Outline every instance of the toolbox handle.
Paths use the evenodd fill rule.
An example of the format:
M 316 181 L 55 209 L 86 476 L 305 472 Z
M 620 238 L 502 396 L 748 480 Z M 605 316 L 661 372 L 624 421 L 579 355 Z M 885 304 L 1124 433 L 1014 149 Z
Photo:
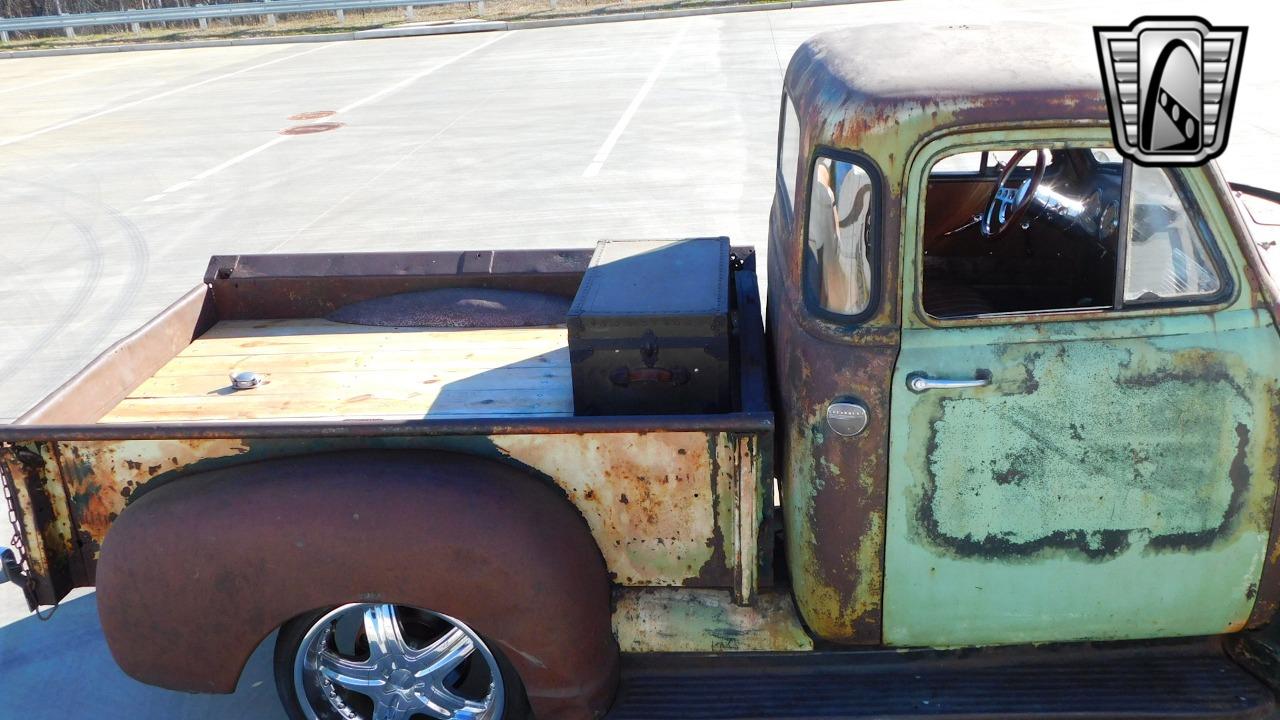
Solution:
M 634 383 L 650 383 L 676 385 L 676 386 L 686 384 L 690 378 L 689 372 L 683 368 L 675 368 L 645 367 L 632 369 L 625 367 L 618 367 L 610 373 L 610 380 L 615 386 L 626 387 Z

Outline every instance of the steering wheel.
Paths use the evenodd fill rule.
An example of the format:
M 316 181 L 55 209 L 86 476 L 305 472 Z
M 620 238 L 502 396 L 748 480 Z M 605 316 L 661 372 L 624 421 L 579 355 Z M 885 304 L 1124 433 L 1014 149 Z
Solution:
M 1007 186 L 1014 170 L 1022 159 L 1033 150 L 1025 149 L 1016 152 L 1004 167 L 979 225 L 981 235 L 988 239 L 998 238 L 1019 222 L 1033 200 L 1045 173 L 1047 152 L 1042 149 L 1036 149 L 1037 161 L 1031 176 L 1014 186 Z

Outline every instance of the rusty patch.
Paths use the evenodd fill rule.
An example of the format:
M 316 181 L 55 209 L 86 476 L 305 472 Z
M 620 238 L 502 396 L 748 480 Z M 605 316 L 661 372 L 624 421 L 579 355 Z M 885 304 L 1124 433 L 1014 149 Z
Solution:
M 731 593 L 721 590 L 680 588 L 647 588 L 643 589 L 618 589 L 614 594 L 613 630 L 623 652 L 788 652 L 813 650 L 813 642 L 804 629 L 790 597 L 785 591 L 761 592 L 752 606 L 744 607 L 736 604 Z
M 317 134 L 338 129 L 346 124 L 341 122 L 332 121 L 330 122 L 310 123 L 308 124 L 295 126 L 281 130 L 278 134 L 290 136 Z
M 1258 583 L 1255 605 L 1247 626 L 1254 629 L 1271 622 L 1280 606 L 1280 499 L 1274 493 L 1272 502 L 1270 523 L 1270 545 Z M 1269 416 L 1272 420 L 1272 430 L 1260 435 L 1264 438 L 1263 456 L 1266 464 L 1259 470 L 1273 477 L 1280 477 L 1280 471 L 1276 470 L 1280 463 L 1280 433 L 1275 432 L 1275 423 L 1280 417 L 1280 388 L 1273 386 L 1269 389 L 1270 412 Z
M 540 436 L 506 436 L 492 438 L 495 445 L 509 457 L 548 476 L 558 484 L 587 520 L 616 582 L 622 585 L 698 585 L 729 586 L 731 579 L 728 564 L 732 555 L 723 545 L 735 535 L 722 525 L 729 520 L 727 496 L 722 504 L 719 499 L 725 489 L 720 456 L 734 450 L 725 436 L 700 433 L 648 433 L 636 434 L 561 436 L 552 441 Z M 732 464 L 723 470 L 731 474 Z
M 808 627 L 823 639 L 844 643 L 877 644 L 881 641 L 882 603 L 890 383 L 897 354 L 896 293 L 887 290 L 882 297 L 877 317 L 857 329 L 843 329 L 840 341 L 810 327 L 815 317 L 802 313 L 803 299 L 769 302 L 769 321 L 774 340 L 772 351 L 776 373 L 775 404 L 779 414 L 782 492 L 788 565 L 798 607 Z M 841 398 L 855 398 L 869 408 L 869 425 L 861 436 L 846 439 L 828 432 L 823 419 L 826 404 Z M 793 257 L 779 258 L 778 250 L 796 241 L 794 236 L 782 241 L 777 234 L 786 231 L 775 224 L 773 261 L 769 265 L 771 292 L 794 294 L 800 286 L 799 262 Z M 886 261 L 886 274 L 895 273 L 896 260 Z M 896 224 L 897 212 L 890 210 L 887 225 Z M 888 247 L 884 256 L 896 257 L 897 248 Z M 883 286 L 895 289 L 897 280 L 887 279 Z
M 71 521 L 68 516 L 66 491 L 51 462 L 51 451 L 47 443 L 36 443 L 29 446 L 15 446 L 6 449 L 4 458 L 15 495 L 32 588 L 23 589 L 33 610 L 36 604 L 51 604 L 75 587 L 77 580 L 82 578 L 72 558 L 75 548 Z
M 151 489 L 205 461 L 238 457 L 248 450 L 239 440 L 134 440 L 115 442 L 62 442 L 58 454 L 59 470 L 66 483 L 73 519 L 79 532 L 79 540 L 91 575 L 102 541 L 111 525 L 142 487 Z
M 321 110 L 319 111 L 311 111 L 299 113 L 288 117 L 290 121 L 311 121 L 333 116 L 338 112 L 331 110 Z

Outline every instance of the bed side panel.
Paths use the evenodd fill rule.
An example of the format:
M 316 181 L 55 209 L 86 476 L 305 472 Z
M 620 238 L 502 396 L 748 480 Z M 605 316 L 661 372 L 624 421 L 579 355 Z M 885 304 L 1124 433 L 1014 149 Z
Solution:
M 676 431 L 465 436 L 127 440 L 109 441 L 80 440 L 59 442 L 60 467 L 66 483 L 73 520 L 91 571 L 100 545 L 112 523 L 131 501 L 151 490 L 193 473 L 261 460 L 318 453 L 379 449 L 441 450 L 494 459 L 556 484 L 581 512 L 598 543 L 615 583 L 625 586 L 737 587 L 744 600 L 755 590 L 755 568 L 740 573 L 739 563 L 758 564 L 757 531 L 762 517 L 761 462 L 742 467 L 743 454 L 754 459 L 762 443 L 756 436 L 718 432 Z M 753 529 L 739 534 L 740 522 Z
M 112 408 L 134 388 L 155 373 L 216 321 L 210 290 L 203 284 L 194 288 L 148 323 L 105 351 L 83 370 L 15 422 L 22 425 L 72 425 L 93 423 Z

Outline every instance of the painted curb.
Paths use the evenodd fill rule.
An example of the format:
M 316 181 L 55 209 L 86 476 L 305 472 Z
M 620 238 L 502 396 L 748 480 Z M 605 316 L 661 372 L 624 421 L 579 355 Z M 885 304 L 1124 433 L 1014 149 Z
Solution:
M 202 40 L 32 50 L 0 51 L 0 59 L 6 59 L 199 48 L 342 41 L 533 29 L 552 27 L 665 19 L 692 16 L 781 10 L 836 5 L 848 5 L 890 1 L 886 0 L 787 0 L 780 2 L 764 2 L 747 5 L 724 3 L 692 8 L 581 16 L 522 21 L 486 21 L 464 22 L 435 25 L 414 25 L 335 33 L 249 38 Z

